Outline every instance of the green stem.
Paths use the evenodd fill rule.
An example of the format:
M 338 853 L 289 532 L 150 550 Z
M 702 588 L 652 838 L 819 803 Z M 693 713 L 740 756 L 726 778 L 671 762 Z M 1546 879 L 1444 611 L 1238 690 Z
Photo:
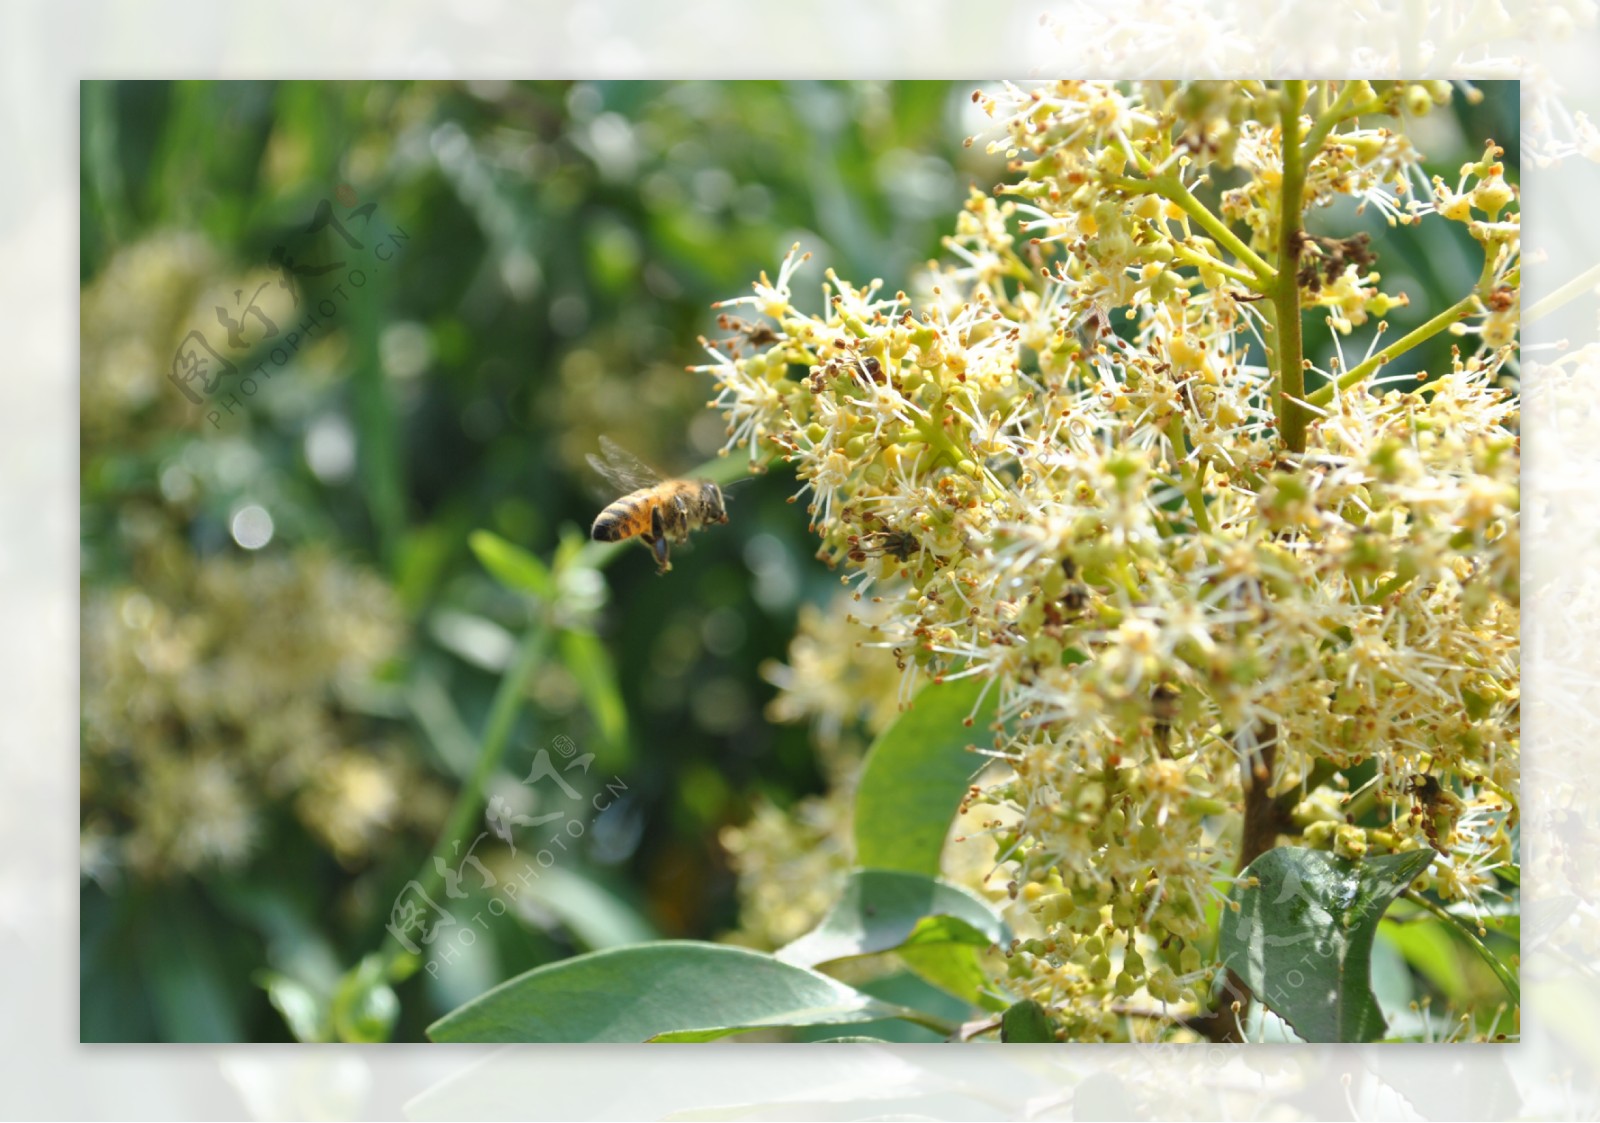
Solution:
M 1247 271 L 1225 263 L 1210 255 L 1185 245 L 1179 245 L 1175 247 L 1175 255 L 1186 264 L 1192 265 L 1198 268 L 1214 270 L 1222 275 L 1245 285 L 1254 286 L 1258 283 L 1256 277 Z
M 1333 381 L 1319 388 L 1305 399 L 1315 405 L 1325 405 L 1331 402 L 1336 390 L 1350 389 L 1384 365 L 1462 319 L 1476 309 L 1479 299 L 1475 291 L 1387 347 L 1383 348 Z
M 1520 801 L 1506 788 L 1485 776 L 1480 775 L 1473 781 L 1478 785 L 1484 787 L 1493 792 L 1506 802 L 1508 808 L 1515 810 L 1520 808 Z M 1481 774 L 1482 769 L 1478 769 Z
M 951 468 L 962 474 L 979 481 L 984 489 L 985 497 L 992 502 L 1002 499 L 1005 493 L 998 482 L 970 449 L 962 447 L 945 429 L 940 419 L 944 413 L 945 398 L 941 395 L 930 413 L 930 419 L 917 425 L 917 431 L 927 445 L 944 456 Z M 973 465 L 977 475 L 962 471 L 960 465 L 964 462 Z
M 1475 931 L 1463 918 L 1456 916 L 1441 906 L 1430 900 L 1414 889 L 1408 888 L 1403 895 L 1409 901 L 1423 908 L 1442 920 L 1453 925 L 1462 937 L 1486 963 L 1502 984 L 1515 1005 L 1520 1006 L 1520 985 L 1510 970 L 1489 949 Z
M 1265 292 L 1273 280 L 1275 271 L 1269 264 L 1247 245 L 1220 219 L 1195 196 L 1174 176 L 1165 176 L 1149 181 L 1155 193 L 1175 203 L 1217 242 L 1248 268 L 1254 276 L 1257 291 Z
M 1186 455 L 1186 440 L 1182 414 L 1174 413 L 1167 422 L 1165 434 L 1172 446 L 1175 460 L 1182 482 L 1182 489 L 1194 516 L 1197 529 L 1203 534 L 1211 534 L 1211 527 L 1203 493 L 1203 479 L 1198 478 L 1191 470 L 1184 459 Z
M 1276 313 L 1278 337 L 1276 341 L 1277 380 L 1272 391 L 1282 439 L 1290 452 L 1304 452 L 1308 412 L 1300 402 L 1305 398 L 1301 315 L 1298 270 L 1305 176 L 1300 130 L 1300 117 L 1305 98 L 1305 83 L 1300 81 L 1284 82 L 1281 106 L 1281 144 L 1283 168 L 1278 245 L 1278 271 L 1269 295 Z
M 1320 152 L 1323 142 L 1334 127 L 1343 121 L 1359 114 L 1359 110 L 1352 111 L 1351 107 L 1355 94 L 1363 83 L 1346 80 L 1332 105 L 1318 114 L 1301 147 L 1301 163 L 1308 167 Z M 1363 105 L 1362 109 L 1370 108 L 1370 102 Z
M 440 869 L 454 867 L 456 845 L 466 840 L 484 806 L 484 788 L 503 758 L 524 699 L 526 682 L 543 658 L 552 632 L 543 624 L 535 623 L 526 633 L 511 665 L 501 679 L 493 699 L 473 770 L 458 793 L 435 847 L 414 879 L 430 900 L 435 896 L 444 882 Z M 398 944 L 390 946 L 388 958 L 391 962 L 400 955 Z
M 1373 812 L 1377 809 L 1379 797 L 1379 784 L 1375 782 L 1369 784 L 1357 794 L 1350 797 L 1341 807 L 1341 812 L 1349 821 L 1359 823 L 1369 812 Z
M 957 1039 L 962 1029 L 959 1024 L 926 1012 L 903 1007 L 898 1019 L 921 1026 L 938 1034 L 948 1041 Z
M 1177 204 L 1200 226 L 1239 260 L 1248 266 L 1253 276 L 1239 279 L 1254 284 L 1259 292 L 1265 293 L 1274 273 L 1272 267 L 1246 244 L 1187 188 L 1175 174 L 1158 174 L 1155 165 L 1131 145 L 1130 152 L 1144 179 L 1129 177 L 1111 177 L 1106 180 L 1106 184 L 1132 194 L 1156 194 Z

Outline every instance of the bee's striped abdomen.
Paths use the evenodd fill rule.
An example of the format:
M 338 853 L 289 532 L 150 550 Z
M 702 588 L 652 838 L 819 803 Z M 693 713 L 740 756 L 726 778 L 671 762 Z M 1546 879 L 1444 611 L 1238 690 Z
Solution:
M 598 515 L 591 529 L 591 538 L 600 541 L 621 541 L 638 535 L 650 528 L 649 505 L 644 500 L 648 497 L 650 489 L 642 489 L 616 500 Z

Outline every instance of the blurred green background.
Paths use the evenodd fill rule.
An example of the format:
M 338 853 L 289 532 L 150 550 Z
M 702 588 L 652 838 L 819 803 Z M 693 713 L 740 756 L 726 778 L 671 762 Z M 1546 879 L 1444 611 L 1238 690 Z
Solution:
M 429 855 L 530 607 L 490 578 L 467 544 L 483 528 L 545 559 L 583 533 L 609 496 L 583 462 L 603 433 L 669 473 L 688 471 L 724 442 L 695 337 L 725 338 L 710 303 L 742 294 L 798 240 L 815 258 L 796 290 L 819 292 L 823 268 L 897 289 L 939 245 L 971 183 L 986 191 L 1002 176 L 1001 160 L 961 141 L 978 127 L 967 83 L 84 83 L 81 87 L 82 890 L 81 1033 L 83 1040 L 276 1040 L 328 1034 L 418 1040 L 431 1019 L 517 971 L 589 948 L 653 936 L 714 938 L 737 925 L 735 886 L 717 832 L 745 820 L 759 799 L 785 808 L 826 782 L 806 729 L 769 722 L 763 664 L 783 659 L 802 604 L 826 601 L 839 583 L 818 561 L 784 469 L 733 490 L 729 525 L 699 533 L 665 578 L 636 546 L 606 568 L 604 586 L 567 589 L 574 617 L 535 675 L 492 798 L 528 820 L 553 809 L 521 778 L 563 736 L 595 760 L 566 776 L 585 796 L 627 785 L 515 908 L 490 916 L 448 964 L 398 983 L 398 1018 L 354 982 L 361 958 L 385 946 L 391 904 Z M 1445 222 L 1394 239 L 1368 214 L 1387 279 L 1410 292 L 1419 315 L 1392 317 L 1401 332 L 1461 293 L 1453 282 L 1477 276 L 1474 246 Z M 1516 87 L 1415 123 L 1418 143 L 1449 182 L 1492 134 L 1515 162 Z M 193 330 L 238 368 L 196 406 L 170 376 L 176 351 Z M 477 853 L 504 881 L 511 848 L 493 837 Z

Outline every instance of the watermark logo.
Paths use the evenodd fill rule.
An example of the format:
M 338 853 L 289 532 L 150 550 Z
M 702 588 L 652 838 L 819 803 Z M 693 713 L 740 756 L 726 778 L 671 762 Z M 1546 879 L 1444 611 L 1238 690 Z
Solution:
M 396 258 L 411 237 L 404 229 L 380 220 L 375 202 L 361 204 L 349 186 L 341 186 L 336 194 L 343 216 L 327 198 L 318 203 L 310 222 L 290 239 L 273 246 L 267 264 L 277 278 L 234 290 L 231 301 L 214 305 L 216 328 L 191 330 L 177 346 L 168 376 L 193 406 L 215 405 L 205 417 L 216 429 L 289 362 L 301 346 L 332 326 L 349 303 L 352 291 L 366 287 L 372 272 Z M 265 357 L 246 370 L 240 366 L 265 350 Z
M 444 901 L 467 899 L 473 891 L 492 893 L 484 909 L 494 918 L 504 914 L 521 891 L 529 889 L 588 829 L 587 807 L 596 815 L 607 809 L 628 786 L 619 778 L 613 778 L 588 800 L 564 775 L 576 770 L 586 775 L 595 758 L 593 752 L 579 755 L 572 739 L 563 735 L 552 741 L 552 749 L 566 762 L 558 768 L 548 749 L 539 749 L 524 784 L 532 788 L 547 780 L 566 798 L 563 807 L 538 815 L 520 814 L 504 797 L 492 797 L 485 814 L 487 826 L 464 851 L 459 840 L 453 845 L 453 863 L 438 855 L 433 858 Z M 476 942 L 479 929 L 487 929 L 482 910 L 465 923 L 414 879 L 404 887 L 392 906 L 387 930 L 410 954 L 427 957 L 424 969 L 436 978 L 441 967 Z M 497 877 L 476 854 L 477 848 L 492 836 L 510 848 L 512 855 L 524 854 L 520 874 Z M 520 852 L 517 845 L 517 830 L 550 829 Z M 468 885 L 468 870 L 475 881 L 475 890 Z

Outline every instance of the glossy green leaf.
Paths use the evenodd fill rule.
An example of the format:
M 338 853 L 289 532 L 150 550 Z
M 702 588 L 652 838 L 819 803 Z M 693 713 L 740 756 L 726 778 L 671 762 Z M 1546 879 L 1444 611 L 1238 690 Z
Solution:
M 755 1029 L 798 1026 L 845 1025 L 902 1017 L 921 1022 L 925 1016 L 875 999 L 826 976 L 744 948 L 688 941 L 669 941 L 596 952 L 540 967 L 508 980 L 443 1017 L 428 1029 L 435 1041 L 506 1042 L 705 1041 Z
M 1433 861 L 1429 850 L 1350 861 L 1324 851 L 1284 846 L 1267 852 L 1253 862 L 1241 880 L 1229 896 L 1240 907 L 1223 911 L 1219 943 L 1222 961 L 1241 978 L 1260 1001 L 1290 1024 L 1303 1039 L 1314 1043 L 1372 1041 L 1385 1034 L 1385 1022 L 1370 986 L 1370 957 L 1379 921 L 1391 902 Z
M 877 738 L 865 761 L 855 800 L 855 835 L 859 866 L 937 876 L 941 852 L 957 809 L 983 759 L 965 750 L 983 736 L 994 716 L 997 693 L 993 686 L 968 725 L 968 718 L 984 693 L 985 681 L 977 677 L 946 683 L 932 683 L 919 692 L 910 709 L 904 712 Z
M 1387 1025 L 1392 1028 L 1397 1019 L 1408 1014 L 1416 995 L 1413 977 L 1405 958 L 1393 943 L 1381 937 L 1383 929 L 1393 925 L 1380 923 L 1380 937 L 1372 945 L 1370 963 L 1370 987 Z
M 1004 1010 L 1007 1001 L 993 993 L 995 972 L 985 970 L 983 961 L 986 956 L 998 958 L 998 951 L 992 951 L 988 943 L 981 946 L 952 938 L 950 930 L 965 923 L 950 917 L 929 917 L 920 922 L 908 941 L 896 950 L 895 955 L 920 978 L 976 1007 L 992 1011 Z
M 1057 1041 L 1045 1007 L 1033 1000 L 1024 1000 L 1013 1005 L 1004 1011 L 1001 1017 L 1001 1040 L 1005 1043 L 1048 1043 Z
M 809 967 L 891 952 L 925 980 L 975 1006 L 1001 1008 L 1004 1004 L 986 994 L 990 981 L 979 960 L 986 950 L 1011 938 L 1005 925 L 984 901 L 964 889 L 918 874 L 880 870 L 862 870 L 851 873 L 838 902 L 816 928 L 776 953 L 783 961 Z
M 476 530 L 468 537 L 469 545 L 484 568 L 502 584 L 515 591 L 529 593 L 544 599 L 552 599 L 555 595 L 555 582 L 548 568 L 532 554 L 488 531 Z
M 894 951 L 916 938 L 920 944 L 953 943 L 982 948 L 1008 939 L 1005 926 L 984 901 L 961 888 L 922 875 L 886 870 L 871 869 L 852 871 L 838 901 L 815 929 L 775 953 L 780 960 L 809 968 L 837 960 Z M 934 927 L 918 928 L 927 919 L 940 921 Z

